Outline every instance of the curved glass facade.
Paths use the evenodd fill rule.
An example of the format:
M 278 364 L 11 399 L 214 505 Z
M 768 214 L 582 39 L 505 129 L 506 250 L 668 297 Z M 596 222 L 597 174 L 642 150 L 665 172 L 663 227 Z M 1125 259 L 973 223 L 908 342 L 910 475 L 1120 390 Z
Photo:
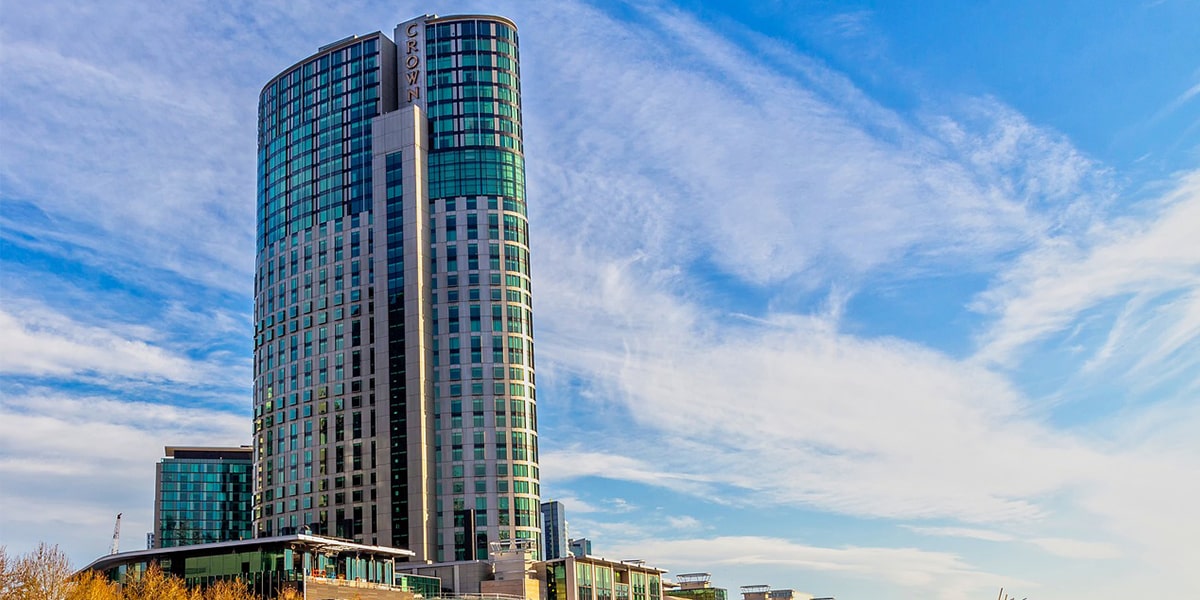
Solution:
M 489 542 L 540 539 L 532 306 L 516 29 L 503 17 L 421 17 L 397 26 L 395 43 L 380 32 L 329 45 L 271 80 L 260 95 L 255 306 L 255 524 L 258 535 L 290 534 L 299 530 L 413 549 L 421 560 L 455 560 L 486 557 Z
M 255 461 L 255 523 L 259 535 L 289 534 L 303 530 L 349 538 L 365 534 L 366 503 L 376 496 L 366 468 L 375 464 L 369 450 L 379 441 L 363 432 L 373 432 L 374 386 L 368 366 L 373 347 L 370 333 L 372 308 L 371 121 L 384 110 L 386 70 L 395 46 L 384 36 L 377 34 L 330 47 L 283 72 L 264 87 L 259 102 L 259 149 L 254 407 Z
M 445 561 L 487 557 L 487 541 L 530 540 L 540 547 L 540 512 L 531 288 L 529 271 L 517 34 L 512 24 L 495 18 L 443 18 L 428 24 L 425 31 L 427 54 L 427 112 L 429 123 L 428 196 L 433 227 L 435 332 L 439 353 L 435 366 L 439 468 L 438 501 L 441 522 L 454 518 L 453 529 L 443 528 L 441 544 Z
M 360 40 L 317 55 L 279 75 L 262 90 L 259 103 L 257 237 L 259 253 L 271 245 L 318 225 L 370 210 L 371 168 L 370 122 L 381 113 L 381 52 L 394 51 L 394 46 L 383 36 L 369 36 Z

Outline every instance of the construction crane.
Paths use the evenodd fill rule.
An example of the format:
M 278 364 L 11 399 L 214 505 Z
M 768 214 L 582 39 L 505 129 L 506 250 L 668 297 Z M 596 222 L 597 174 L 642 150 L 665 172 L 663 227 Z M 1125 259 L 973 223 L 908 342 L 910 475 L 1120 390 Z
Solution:
M 110 553 L 110 555 L 118 554 L 119 549 L 119 539 L 122 513 L 118 513 L 116 517 Z

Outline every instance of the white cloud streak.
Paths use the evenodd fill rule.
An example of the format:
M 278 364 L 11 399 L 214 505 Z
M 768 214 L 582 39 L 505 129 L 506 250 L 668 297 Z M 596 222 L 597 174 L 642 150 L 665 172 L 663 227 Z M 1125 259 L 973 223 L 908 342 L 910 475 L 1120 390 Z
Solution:
M 1185 367 L 1198 374 L 1196 354 L 1179 351 L 1195 345 L 1200 333 L 1200 311 L 1196 299 L 1200 289 L 1200 243 L 1195 242 L 1195 223 L 1200 222 L 1200 173 L 1187 174 L 1159 202 L 1161 208 L 1142 220 L 1129 218 L 1095 228 L 1082 239 L 1056 238 L 1022 256 L 997 285 L 978 298 L 977 309 L 997 316 L 994 324 L 984 335 L 976 359 L 987 363 L 1012 364 L 1021 348 L 1074 325 L 1087 310 L 1107 301 L 1118 300 L 1130 310 L 1123 313 L 1089 366 L 1094 369 L 1111 361 L 1117 348 L 1124 346 L 1136 353 L 1149 352 L 1125 367 L 1163 371 Z
M 613 549 L 615 556 L 634 556 L 646 559 L 651 564 L 672 567 L 702 564 L 720 567 L 755 565 L 767 565 L 785 568 L 789 571 L 830 573 L 842 576 L 867 578 L 904 588 L 904 597 L 966 598 L 988 589 L 996 589 L 1006 582 L 1030 586 L 1034 584 L 984 572 L 966 562 L 961 557 L 948 553 L 926 551 L 910 548 L 862 547 L 824 547 L 804 544 L 773 537 L 745 536 L 722 536 L 710 538 L 693 538 L 674 540 L 639 539 L 616 545 Z
M 1096 560 L 1119 558 L 1123 555 L 1118 547 L 1110 543 L 1084 541 L 1057 537 L 1034 537 L 1026 539 L 1020 536 L 986 529 L 959 527 L 932 527 L 902 526 L 916 533 L 928 535 L 956 537 L 995 542 L 1027 542 L 1051 554 L 1067 558 Z
M 102 378 L 120 378 L 197 383 L 201 380 L 201 369 L 194 362 L 161 347 L 147 337 L 148 332 L 136 326 L 124 326 L 117 330 L 86 325 L 40 306 L 27 305 L 15 312 L 0 309 L 0 336 L 6 341 L 0 348 L 0 373 L 41 376 L 88 376 Z
M 663 487 L 685 492 L 702 493 L 709 488 L 705 485 L 710 478 L 702 475 L 688 475 L 663 471 L 660 467 L 643 460 L 635 458 L 598 452 L 584 452 L 567 451 L 546 453 L 540 462 L 541 467 L 546 473 L 546 480 L 567 481 L 583 477 L 599 476 Z
M 640 426 L 661 432 L 674 452 L 655 461 L 654 470 L 625 458 L 547 454 L 551 464 L 591 464 L 559 471 L 558 478 L 595 474 L 687 490 L 699 468 L 686 458 L 704 449 L 704 473 L 721 473 L 703 491 L 718 483 L 762 492 L 775 501 L 813 505 L 850 514 L 895 517 L 952 517 L 973 521 L 1037 518 L 1043 512 L 1027 499 L 1058 488 L 1096 468 L 1092 456 L 1070 440 L 1061 440 L 1024 417 L 1021 400 L 1002 379 L 898 340 L 863 340 L 838 334 L 824 322 L 783 317 L 765 325 L 719 334 L 707 329 L 708 322 L 668 334 L 660 324 L 655 337 L 638 337 L 639 348 L 617 350 L 597 376 L 613 378 L 631 416 Z M 1046 467 L 1032 471 L 1027 465 L 1035 455 Z
M 1005 542 L 1015 540 L 1013 535 L 986 529 L 962 527 L 931 527 L 903 525 L 901 526 L 916 533 L 928 535 L 956 537 L 997 542 Z
M 126 549 L 141 547 L 141 533 L 152 528 L 154 465 L 162 456 L 164 445 L 238 445 L 250 442 L 250 424 L 245 414 L 202 409 L 192 409 L 101 395 L 70 394 L 47 388 L 12 388 L 0 401 L 0 505 L 8 507 L 39 507 L 35 510 L 4 510 L 0 516 L 0 528 L 11 551 L 33 547 L 38 541 L 63 542 L 74 563 L 80 566 L 107 551 L 113 516 L 118 512 L 125 512 Z
M 995 541 L 1027 543 L 1059 557 L 1095 560 L 1129 556 L 1163 565 L 1197 558 L 1184 537 L 1197 534 L 1183 500 L 1198 493 L 1196 446 L 1183 432 L 1200 424 L 1200 415 L 1185 406 L 1161 406 L 1158 420 L 1131 422 L 1117 416 L 1122 438 L 1068 433 L 1045 424 L 1005 378 L 969 360 L 954 360 L 917 345 L 894 339 L 864 339 L 842 333 L 826 320 L 781 315 L 769 321 L 732 326 L 686 302 L 672 306 L 665 296 L 639 288 L 630 274 L 597 291 L 594 305 L 614 329 L 596 341 L 611 344 L 585 353 L 551 353 L 572 372 L 590 373 L 597 397 L 624 404 L 625 416 L 615 422 L 636 424 L 603 429 L 611 455 L 544 452 L 547 462 L 592 465 L 546 472 L 567 480 L 597 477 L 626 480 L 696 495 L 739 503 L 789 505 L 873 518 L 935 519 L 1009 526 L 1030 534 Z M 1098 536 L 1088 542 L 1053 533 L 1054 523 L 1079 512 Z M 653 466 L 630 457 L 654 456 Z M 645 298 L 641 304 L 626 302 L 628 296 Z
M 611 458 L 589 457 L 623 469 L 567 469 L 561 478 L 608 477 L 667 487 L 655 473 L 715 475 L 697 493 L 729 485 L 738 497 L 878 518 L 948 519 L 968 523 L 1032 524 L 1055 520 L 1112 492 L 1110 479 L 1137 474 L 1163 454 L 1133 455 L 1096 437 L 1063 434 L 988 360 L 959 360 L 909 341 L 846 334 L 836 320 L 765 310 L 750 320 L 732 318 L 715 295 L 722 291 L 692 270 L 696 262 L 710 264 L 751 290 L 803 290 L 849 282 L 852 290 L 882 271 L 934 269 L 993 272 L 1016 252 L 1046 253 L 1101 232 L 1115 194 L 1108 173 L 1055 133 L 1043 130 L 993 99 L 967 100 L 951 115 L 924 115 L 912 122 L 871 102 L 834 72 L 777 48 L 769 65 L 683 15 L 648 10 L 649 26 L 610 23 L 603 14 L 583 10 L 587 30 L 563 29 L 581 52 L 536 65 L 554 84 L 534 78 L 527 94 L 531 114 L 551 115 L 553 131 L 530 119 L 530 149 L 557 159 L 530 171 L 530 189 L 553 201 L 534 218 L 539 250 L 555 260 L 538 263 L 541 355 L 553 373 L 585 382 L 583 393 L 569 402 L 613 417 Z M 980 302 L 994 314 L 1029 303 L 1030 322 L 1000 316 L 980 355 L 1013 353 L 1026 342 L 1073 320 L 1088 303 L 1070 303 L 1053 294 L 1063 272 L 1045 278 L 1047 296 L 1007 282 L 1023 282 L 1015 268 Z M 1037 535 L 1041 549 L 1081 557 L 1112 556 L 1114 544 L 1151 541 L 1126 526 L 1143 518 L 1129 505 L 1087 512 L 1105 533 L 1099 541 L 1068 545 L 1069 536 Z M 1153 478 L 1163 487 L 1186 492 L 1186 457 Z M 1195 338 L 1177 319 L 1162 324 L 1171 355 Z M 1166 497 L 1154 499 L 1156 527 L 1187 517 Z M 1159 219 L 1179 232 L 1196 218 Z M 602 53 L 609 43 L 624 48 L 629 59 Z M 629 464 L 642 454 L 655 457 L 654 466 Z M 1068 268 L 1076 254 L 1045 263 Z M 637 426 L 638 435 L 621 431 L 625 418 Z M 1187 300 L 1174 309 L 1191 315 Z M 541 93 L 555 106 L 536 104 Z M 1142 226 L 1132 219 L 1116 228 Z
M 535 44 L 528 101 L 531 150 L 554 159 L 531 166 L 530 187 L 542 197 L 563 199 L 538 214 L 540 240 L 568 228 L 588 242 L 587 253 L 624 248 L 665 269 L 705 259 L 732 276 L 757 285 L 797 280 L 803 274 L 811 281 L 872 272 L 883 265 L 956 264 L 1020 247 L 1057 223 L 1068 207 L 1039 207 L 1055 213 L 1050 219 L 1030 209 L 1031 199 L 1048 193 L 1066 197 L 1086 183 L 1087 163 L 1056 137 L 1044 134 L 994 103 L 973 105 L 970 117 L 988 132 L 981 138 L 953 122 L 911 123 L 868 100 L 833 73 L 793 55 L 783 58 L 802 65 L 804 78 L 765 66 L 744 50 L 681 14 L 649 11 L 655 28 L 612 23 L 603 15 L 575 8 L 581 14 L 555 26 L 574 42 L 570 56 L 540 52 Z M 614 44 L 625 49 L 619 57 L 606 51 Z M 582 111 L 587 120 L 569 117 Z

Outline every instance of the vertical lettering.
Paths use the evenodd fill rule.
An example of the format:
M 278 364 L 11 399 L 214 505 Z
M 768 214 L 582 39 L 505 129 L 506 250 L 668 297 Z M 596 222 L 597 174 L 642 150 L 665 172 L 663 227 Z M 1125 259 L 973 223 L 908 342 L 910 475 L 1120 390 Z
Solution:
M 405 67 L 407 68 L 406 77 L 408 86 L 407 93 L 407 102 L 411 103 L 415 100 L 421 100 L 421 90 L 420 73 L 421 59 L 420 36 L 424 23 L 420 21 L 408 24 L 405 30 L 405 34 L 407 39 L 405 44 L 406 52 Z

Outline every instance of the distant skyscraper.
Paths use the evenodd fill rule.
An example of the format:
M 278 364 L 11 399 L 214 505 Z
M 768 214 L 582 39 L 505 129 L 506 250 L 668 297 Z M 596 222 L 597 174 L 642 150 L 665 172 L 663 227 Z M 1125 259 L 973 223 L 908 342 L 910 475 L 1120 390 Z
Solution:
M 148 543 L 160 548 L 253 538 L 252 515 L 252 451 L 250 447 L 233 448 L 211 447 L 165 447 L 166 456 L 156 466 L 156 478 L 154 515 L 155 531 L 147 536 Z
M 565 506 L 559 501 L 549 501 L 541 503 L 541 511 L 543 534 L 543 560 L 562 558 L 568 555 L 568 538 L 569 534 L 565 514 Z
M 577 539 L 571 539 L 568 544 L 570 553 L 574 556 L 579 557 L 585 557 L 591 555 L 592 551 L 592 542 L 586 538 L 579 538 Z
M 534 360 L 516 27 L 496 16 L 417 17 L 396 27 L 394 40 L 379 32 L 333 42 L 280 73 L 261 90 L 259 109 L 254 407 L 256 523 L 258 535 L 278 535 L 302 530 L 414 550 L 417 560 L 456 560 L 486 557 L 489 542 L 524 539 L 540 545 Z

